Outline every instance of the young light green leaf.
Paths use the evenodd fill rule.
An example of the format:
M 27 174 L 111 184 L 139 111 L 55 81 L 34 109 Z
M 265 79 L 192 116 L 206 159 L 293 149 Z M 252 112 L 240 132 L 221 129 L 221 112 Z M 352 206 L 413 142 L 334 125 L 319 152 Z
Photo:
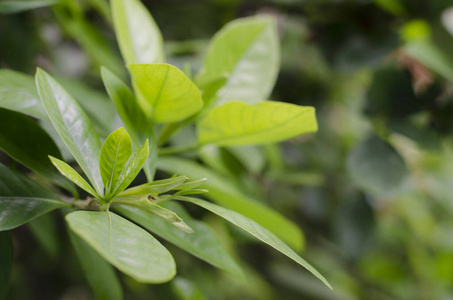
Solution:
M 67 215 L 66 220 L 73 231 L 98 252 L 101 256 L 120 270 L 138 281 L 144 283 L 162 283 L 171 280 L 174 276 L 176 272 L 176 268 L 174 260 L 170 253 L 153 237 L 147 232 L 138 226 L 115 214 L 110 212 L 99 212 L 77 211 Z
M 235 275 L 243 276 L 240 268 L 222 244 L 211 228 L 204 223 L 193 218 L 186 212 L 182 206 L 177 203 L 171 202 L 166 202 L 163 206 L 177 213 L 194 231 L 194 233 L 185 233 L 168 223 L 163 221 L 151 213 L 138 208 L 124 205 L 114 208 L 118 212 L 142 226 L 146 229 L 186 251 L 191 254 L 215 266 L 223 269 Z
M 138 199 L 148 196 L 149 194 L 156 195 L 164 193 L 177 188 L 183 185 L 189 178 L 185 176 L 178 176 L 176 177 L 170 178 L 162 180 L 159 180 L 134 187 L 128 189 L 120 193 L 117 197 L 135 197 Z
M 129 66 L 134 85 L 138 90 L 144 100 L 139 102 L 147 115 L 152 118 L 155 122 L 162 123 L 175 122 L 180 121 L 191 116 L 200 110 L 203 105 L 200 92 L 196 86 L 184 73 L 174 66 L 166 64 L 144 64 L 142 65 L 134 64 Z
M 53 167 L 48 158 L 49 154 L 54 156 L 61 157 L 61 153 L 57 146 L 51 138 L 37 123 L 26 116 L 20 113 L 0 108 L 0 127 L 8 130 L 0 130 L 0 149 L 6 153 L 11 157 L 38 174 L 73 193 L 76 193 L 75 187 L 67 180 L 59 174 L 57 170 Z
M 7 197 L 0 196 L 0 231 L 13 229 L 22 225 L 36 218 L 53 210 L 67 206 L 69 206 L 67 203 L 60 201 L 43 198 L 31 197 L 21 197 L 5 196 Z
M 121 80 L 105 67 L 101 69 L 102 78 L 107 91 L 110 97 L 113 101 L 120 116 L 126 128 L 130 134 L 133 145 L 136 149 L 144 143 L 146 139 L 149 139 L 150 147 L 150 153 L 143 168 L 144 168 L 147 178 L 149 182 L 153 181 L 157 159 L 157 147 L 155 143 L 153 128 L 151 123 L 148 119 L 139 105 L 133 93 Z
M 107 262 L 89 245 L 72 231 L 68 227 L 68 231 L 71 241 L 71 242 L 75 249 L 85 275 L 98 300 L 123 300 L 123 295 L 122 288 L 114 269 L 111 265 Z
M 99 195 L 103 196 L 103 184 L 99 168 L 99 161 L 101 146 L 99 138 L 93 126 L 85 113 L 71 96 L 49 75 L 45 71 L 38 69 L 36 76 L 36 82 L 39 94 L 50 119 L 64 142 L 78 163 L 84 171 L 94 186 Z
M 48 118 L 47 114 L 41 102 L 32 76 L 26 75 L 15 71 L 3 69 L 5 70 L 0 70 L 0 107 L 26 114 L 35 118 L 43 120 L 47 120 Z
M 187 159 L 166 156 L 159 158 L 158 168 L 172 174 L 177 173 L 186 175 L 195 180 L 207 177 L 208 179 L 201 187 L 209 190 L 206 196 L 212 200 L 220 204 L 238 212 L 252 219 L 271 231 L 295 249 L 302 250 L 304 243 L 304 237 L 303 233 L 298 226 L 287 219 L 276 211 L 269 208 L 263 204 L 260 200 L 244 194 L 238 187 L 237 183 L 226 177 Z
M 146 140 L 142 147 L 136 150 L 130 157 L 125 164 L 120 174 L 119 175 L 118 180 L 116 186 L 113 191 L 113 194 L 116 195 L 118 194 L 128 187 L 131 182 L 135 179 L 145 162 L 147 158 L 149 153 L 149 149 L 148 140 Z
M 13 264 L 14 252 L 13 241 L 12 237 L 11 232 L 7 231 L 2 231 L 4 232 L 0 232 L 0 266 L 2 266 L 0 269 L 0 300 L 6 300 L 7 298 L 9 288 L 11 279 Z
M 115 204 L 125 204 L 131 206 L 137 207 L 141 209 L 149 212 L 163 219 L 168 222 L 174 226 L 187 233 L 193 233 L 193 229 L 190 228 L 176 213 L 150 201 L 147 197 L 139 199 L 134 197 L 132 198 L 115 198 L 112 203 Z
M 114 196 L 113 190 L 116 186 L 120 175 L 128 159 L 129 159 L 133 152 L 131 140 L 126 130 L 122 127 L 121 127 L 108 136 L 101 150 L 100 165 L 100 170 L 105 188 L 106 199 Z
M 253 105 L 249 105 L 242 102 L 234 101 L 212 109 L 203 119 L 198 122 L 197 127 L 199 142 L 204 144 L 211 143 L 224 146 L 233 145 L 256 144 L 265 144 L 278 142 L 304 134 L 317 131 L 317 125 L 314 107 L 307 107 L 286 103 L 270 101 L 263 102 Z
M 112 0 L 111 4 L 113 21 L 117 38 L 122 55 L 127 64 L 142 63 L 142 64 L 157 63 L 161 63 L 165 62 L 162 37 L 158 27 L 151 15 L 143 4 L 138 0 Z
M 268 230 L 252 220 L 238 213 L 199 199 L 181 196 L 182 197 L 176 197 L 180 200 L 187 201 L 202 207 L 218 215 L 244 230 L 275 249 L 279 251 L 298 263 L 309 271 L 330 288 L 332 288 L 325 278 L 312 266 L 302 258 L 288 246 L 276 236 Z
M 276 80 L 279 68 L 280 58 L 278 37 L 274 20 L 270 17 L 252 17 L 236 20 L 228 24 L 215 35 L 210 45 L 201 70 L 197 78 L 198 85 L 203 86 L 226 75 L 228 79 L 223 88 L 218 91 L 215 101 L 220 105 L 232 100 L 240 100 L 252 104 L 265 100 L 269 97 Z
M 19 1 L 15 0 L 17 1 L 1 1 L 0 4 L 0 14 L 10 14 L 17 13 L 42 7 L 53 5 L 58 3 L 58 1 L 56 0 L 38 0 L 32 1 L 34 0 L 26 1 Z
M 176 190 L 186 190 L 193 189 L 197 188 L 203 184 L 207 181 L 207 178 L 202 178 L 202 179 L 186 182 L 177 187 L 173 188 Z
M 78 173 L 69 165 L 63 161 L 51 156 L 49 156 L 50 160 L 57 170 L 67 178 L 73 182 L 78 186 L 90 194 L 99 199 L 100 197 L 96 192 L 85 180 L 82 176 Z

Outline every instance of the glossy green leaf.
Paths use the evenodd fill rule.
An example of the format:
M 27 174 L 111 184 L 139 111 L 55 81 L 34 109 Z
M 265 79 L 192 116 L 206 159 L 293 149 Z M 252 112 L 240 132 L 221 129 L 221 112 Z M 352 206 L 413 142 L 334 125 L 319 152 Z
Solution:
M 162 38 L 160 31 L 151 15 L 143 4 L 138 0 L 112 0 L 111 4 L 113 21 L 117 38 L 122 55 L 127 64 L 140 63 L 161 63 L 165 62 Z
M 1 107 L 23 113 L 41 120 L 47 120 L 48 118 L 47 114 L 41 102 L 32 76 L 27 75 L 11 70 L 0 70 L 0 107 Z
M 136 150 L 130 157 L 125 164 L 120 174 L 119 175 L 117 183 L 114 190 L 114 194 L 118 194 L 128 187 L 138 174 L 142 168 L 147 158 L 149 153 L 149 149 L 148 140 L 146 140 L 142 147 Z
M 12 171 L 0 163 L 0 231 L 12 229 L 22 225 L 52 210 L 69 205 L 61 200 L 54 194 L 25 176 L 19 173 Z
M 223 269 L 233 274 L 242 275 L 241 270 L 234 260 L 222 244 L 211 228 L 204 223 L 194 219 L 186 212 L 182 206 L 177 203 L 169 202 L 164 204 L 165 207 L 177 213 L 194 231 L 193 233 L 186 233 L 161 220 L 156 216 L 148 212 L 135 207 L 123 205 L 115 208 L 118 212 L 142 226 L 146 229 L 186 251 L 199 258 L 215 266 Z
M 276 236 L 268 230 L 252 220 L 238 213 L 213 204 L 206 201 L 190 197 L 179 197 L 179 200 L 187 201 L 202 207 L 218 215 L 244 230 L 275 249 L 279 251 L 298 263 L 309 271 L 318 278 L 326 285 L 331 288 L 330 284 L 327 281 L 317 270 L 302 258 L 288 246 Z
M 114 268 L 89 245 L 85 241 L 75 234 L 72 230 L 68 230 L 71 241 L 75 249 L 85 275 L 98 300 L 119 300 L 123 299 L 123 294 L 121 284 L 115 272 Z
M 177 188 L 183 185 L 189 178 L 185 176 L 178 176 L 176 177 L 170 178 L 162 180 L 158 180 L 150 183 L 145 184 L 130 188 L 120 193 L 117 197 L 135 197 L 138 199 L 145 197 L 150 194 L 155 195 L 161 194 Z
M 51 156 L 49 156 L 50 159 L 53 164 L 57 170 L 67 178 L 73 182 L 78 186 L 90 194 L 97 198 L 100 198 L 98 194 L 96 192 L 85 180 L 82 176 L 69 165 L 63 161 L 60 160 Z
M 113 213 L 107 212 L 99 212 L 77 211 L 67 215 L 66 219 L 71 229 L 83 239 L 101 255 L 105 259 L 123 272 L 140 282 L 147 283 L 160 283 L 168 281 L 172 279 L 176 272 L 176 268 L 174 260 L 170 253 L 154 238 L 146 231 L 134 224 Z
M 13 229 L 22 225 L 42 215 L 58 208 L 67 206 L 69 205 L 61 201 L 53 200 L 44 198 L 30 197 L 18 197 L 8 196 L 4 197 L 0 196 L 0 231 Z
M 350 151 L 346 163 L 348 172 L 354 182 L 360 187 L 375 194 L 387 196 L 402 190 L 403 186 L 409 175 L 408 169 L 403 159 L 397 151 L 390 145 L 376 136 L 372 136 L 363 141 Z
M 192 281 L 188 279 L 184 278 L 178 276 L 171 282 L 173 291 L 174 291 L 177 296 L 182 300 L 202 300 L 206 299 L 206 298 L 196 284 Z
M 203 105 L 200 92 L 196 86 L 184 73 L 174 66 L 166 64 L 147 64 L 137 65 L 129 65 L 129 69 L 135 86 L 143 97 L 144 100 L 139 102 L 146 114 L 156 122 L 177 122 L 191 116 L 200 110 Z
M 173 157 L 160 157 L 158 164 L 158 168 L 170 173 L 174 173 L 185 174 L 193 180 L 204 178 L 208 178 L 201 188 L 205 188 L 210 191 L 205 195 L 212 200 L 218 203 L 242 214 L 252 219 L 271 231 L 295 249 L 299 250 L 303 248 L 304 242 L 304 237 L 302 232 L 299 227 L 277 212 L 271 209 L 258 200 L 246 195 L 239 189 L 237 184 L 221 175 L 196 163 L 186 159 Z
M 0 232 L 0 266 L 2 266 L 0 269 L 0 300 L 6 300 L 7 298 L 9 288 L 12 274 L 14 250 L 12 237 L 11 232 L 7 231 L 2 231 L 4 232 Z
M 102 78 L 107 91 L 110 97 L 113 101 L 120 116 L 131 137 L 134 148 L 138 148 L 144 143 L 146 139 L 149 139 L 150 153 L 143 168 L 144 168 L 147 178 L 149 182 L 153 181 L 154 174 L 155 172 L 158 152 L 151 123 L 147 118 L 137 101 L 131 90 L 116 76 L 104 66 L 101 70 Z
M 86 114 L 72 97 L 49 75 L 45 71 L 38 69 L 36 76 L 36 82 L 39 94 L 50 119 L 64 142 L 80 166 L 84 171 L 94 186 L 99 195 L 103 196 L 103 184 L 99 168 L 99 161 L 101 146 L 99 138 L 94 128 Z
M 114 196 L 114 189 L 117 185 L 119 177 L 128 159 L 129 159 L 133 152 L 131 140 L 126 130 L 122 127 L 121 127 L 108 136 L 101 150 L 100 167 L 101 174 L 105 188 L 106 197 Z
M 232 100 L 239 100 L 252 104 L 268 99 L 276 80 L 280 63 L 279 43 L 275 23 L 273 18 L 261 16 L 259 17 L 252 17 L 236 20 L 228 24 L 215 35 L 210 45 L 201 70 L 197 78 L 197 82 L 202 87 L 224 76 L 228 78 L 225 84 L 217 93 L 215 101 L 220 105 Z
M 57 157 L 61 157 L 61 153 L 56 145 L 49 135 L 34 121 L 28 117 L 20 113 L 0 108 L 0 127 L 8 130 L 0 130 L 0 149 L 6 153 L 11 157 L 38 174 L 45 178 L 74 193 L 76 192 L 74 186 L 62 176 L 58 172 L 52 165 L 48 158 L 49 154 Z
M 269 101 L 263 102 L 253 105 L 249 105 L 238 101 L 234 101 L 213 109 L 197 124 L 197 128 L 200 144 L 212 143 L 223 146 L 230 145 L 257 144 L 265 144 L 278 142 L 304 134 L 317 131 L 317 124 L 314 108 L 279 102 Z
M 56 0 L 40 0 L 32 1 L 34 0 L 23 1 L 19 1 L 15 0 L 17 1 L 1 1 L 0 4 L 0 14 L 10 14 L 17 13 L 42 7 L 44 7 L 56 4 L 59 2 Z

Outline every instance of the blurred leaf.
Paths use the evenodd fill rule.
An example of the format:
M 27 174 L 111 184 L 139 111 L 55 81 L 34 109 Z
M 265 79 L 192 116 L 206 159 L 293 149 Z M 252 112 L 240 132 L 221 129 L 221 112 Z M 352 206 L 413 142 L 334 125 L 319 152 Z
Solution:
M 140 64 L 161 63 L 165 62 L 162 37 L 160 31 L 151 15 L 143 4 L 138 0 L 112 0 L 111 5 L 113 21 L 115 28 L 116 35 L 122 55 L 127 65 L 139 63 Z
M 123 294 L 121 284 L 117 276 L 113 267 L 81 238 L 75 234 L 72 230 L 68 230 L 69 235 L 83 269 L 88 282 L 92 288 L 98 300 L 119 300 L 123 299 Z
M 69 165 L 63 161 L 58 159 L 51 156 L 49 156 L 52 163 L 59 172 L 78 186 L 90 194 L 97 198 L 101 198 L 100 197 L 94 190 L 90 185 L 90 184 L 86 182 L 84 178 L 79 174 Z
M 244 165 L 248 172 L 255 174 L 260 174 L 263 170 L 266 164 L 266 159 L 262 150 L 259 146 L 255 146 L 243 146 L 229 147 L 228 150 L 239 160 L 242 165 Z
M 203 119 L 198 122 L 197 127 L 200 144 L 211 143 L 224 146 L 228 145 L 261 144 L 274 143 L 307 133 L 313 132 L 317 131 L 317 126 L 315 112 L 313 107 L 306 107 L 280 102 L 269 101 L 263 102 L 253 105 L 249 105 L 238 101 L 234 101 L 212 109 Z
M 346 162 L 348 172 L 355 183 L 360 187 L 368 191 L 381 195 L 389 195 L 401 189 L 408 176 L 408 170 L 405 163 L 402 158 L 391 145 L 387 143 L 375 136 L 372 136 L 363 141 L 350 151 Z
M 62 176 L 58 172 L 52 165 L 48 158 L 48 154 L 61 158 L 61 154 L 57 146 L 48 134 L 34 121 L 22 114 L 0 108 L 0 128 L 6 129 L 0 131 L 0 149 L 6 153 L 11 157 L 38 174 L 73 193 L 76 193 L 74 186 Z
M 12 171 L 0 163 L 0 231 L 8 230 L 17 227 L 26 223 L 37 217 L 57 208 L 68 206 L 68 204 L 62 201 L 54 194 L 39 185 L 23 175 Z
M 41 99 L 52 122 L 64 142 L 80 166 L 84 171 L 100 196 L 104 194 L 103 188 L 104 188 L 99 168 L 99 160 L 101 148 L 100 140 L 89 119 L 86 114 L 72 97 L 49 75 L 45 71 L 38 69 L 36 76 L 36 82 Z
M 39 0 L 35 1 L 31 0 L 23 1 L 19 1 L 15 0 L 17 1 L 1 1 L 0 4 L 0 14 L 10 14 L 17 13 L 42 7 L 44 7 L 52 5 L 59 3 L 59 1 L 57 0 Z
M 195 220 L 186 212 L 182 206 L 177 203 L 170 202 L 163 205 L 175 212 L 193 229 L 194 233 L 185 233 L 165 222 L 148 212 L 132 207 L 123 205 L 115 209 L 123 215 L 137 223 L 153 233 L 170 242 L 193 255 L 215 266 L 223 269 L 235 275 L 243 276 L 242 272 L 240 268 L 222 244 L 210 227 L 203 222 Z
M 197 82 L 202 87 L 219 79 L 226 76 L 228 78 L 224 86 L 217 93 L 216 103 L 220 105 L 232 100 L 238 100 L 253 104 L 268 98 L 275 83 L 280 63 L 279 43 L 274 18 L 261 16 L 239 19 L 229 23 L 216 34 L 212 40 L 210 45 L 201 70 L 197 77 Z
M 170 280 L 175 276 L 176 268 L 173 258 L 166 248 L 165 248 L 154 238 L 147 232 L 134 224 L 111 212 L 99 212 L 77 211 L 67 215 L 66 219 L 71 229 L 100 254 L 101 256 L 120 270 L 138 281 L 144 283 L 162 283 Z
M 150 152 L 143 169 L 144 167 L 148 182 L 152 182 L 153 180 L 156 167 L 157 157 L 157 148 L 151 123 L 147 118 L 139 105 L 134 95 L 124 83 L 110 71 L 104 67 L 101 70 L 102 78 L 107 91 L 115 106 L 124 124 L 130 135 L 134 147 L 138 149 L 148 138 L 150 145 Z
M 330 285 L 327 281 L 318 271 L 302 258 L 275 235 L 254 221 L 238 213 L 199 199 L 188 197 L 178 197 L 179 200 L 187 201 L 202 207 L 218 215 L 249 233 L 257 238 L 298 263 L 309 271 L 319 279 L 327 286 L 332 289 Z
M 2 266 L 0 269 L 0 300 L 7 300 L 8 292 L 11 280 L 11 276 L 13 267 L 14 249 L 12 236 L 10 231 L 0 231 L 0 265 Z
M 207 178 L 206 183 L 199 187 L 209 189 L 207 196 L 214 201 L 242 214 L 252 219 L 278 236 L 292 247 L 298 250 L 302 249 L 304 244 L 304 237 L 302 232 L 298 226 L 287 219 L 279 213 L 247 195 L 243 194 L 235 183 L 209 169 L 187 159 L 172 157 L 160 157 L 158 164 L 158 168 L 167 172 L 185 174 L 192 180 Z
M 122 127 L 121 127 L 109 135 L 102 146 L 100 160 L 100 170 L 105 188 L 106 197 L 113 197 L 115 194 L 115 189 L 119 179 L 120 174 L 123 170 L 126 163 L 132 154 L 133 150 L 131 140 L 126 130 Z
M 58 227 L 52 215 L 53 214 L 45 214 L 31 221 L 27 225 L 37 240 L 48 254 L 50 257 L 55 258 L 57 257 L 59 249 L 57 230 Z
M 442 92 L 438 84 L 431 84 L 425 91 L 421 92 L 416 95 L 412 83 L 412 77 L 408 70 L 400 70 L 394 66 L 390 66 L 379 69 L 374 75 L 373 81 L 368 91 L 364 110 L 366 114 L 373 116 L 378 116 L 399 117 L 409 115 L 424 109 L 428 109 L 433 106 L 437 98 Z
M 153 120 L 160 123 L 173 122 L 180 121 L 191 116 L 200 110 L 203 105 L 200 92 L 193 82 L 181 71 L 172 65 L 164 64 L 146 64 L 140 65 L 137 64 L 128 66 L 135 86 L 143 97 L 146 102 L 140 103 L 146 114 Z
M 26 75 L 15 71 L 3 69 L 4 70 L 0 70 L 0 107 L 1 107 L 23 113 L 41 120 L 47 120 L 48 118 L 47 114 L 39 98 L 39 96 L 36 90 L 36 86 L 32 76 Z
M 194 282 L 188 279 L 180 277 L 176 277 L 172 282 L 172 287 L 175 292 L 180 298 L 182 300 L 201 300 L 205 299 L 205 298 L 201 291 L 197 287 Z

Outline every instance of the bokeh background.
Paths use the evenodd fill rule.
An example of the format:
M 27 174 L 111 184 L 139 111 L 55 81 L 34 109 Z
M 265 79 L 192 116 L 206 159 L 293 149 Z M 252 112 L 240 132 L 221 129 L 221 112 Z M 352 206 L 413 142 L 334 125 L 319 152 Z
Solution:
M 176 0 L 143 0 L 162 31 L 168 61 L 189 73 L 198 71 L 210 38 L 226 23 L 237 18 L 260 14 L 274 15 L 277 23 L 281 45 L 281 68 L 271 99 L 316 107 L 320 132 L 265 149 L 270 155 L 245 160 L 224 149 L 222 156 L 229 167 L 225 175 L 235 177 L 242 188 L 299 225 L 305 234 L 306 245 L 302 255 L 324 274 L 335 289 L 330 291 L 307 272 L 282 255 L 242 234 L 215 217 L 198 210 L 190 211 L 211 225 L 247 270 L 248 281 L 241 280 L 213 267 L 166 243 L 176 258 L 179 275 L 174 281 L 161 285 L 142 285 L 122 274 L 126 299 L 361 299 L 373 300 L 408 299 L 445 300 L 453 297 L 453 0 L 284 0 L 252 1 L 230 0 L 202 1 Z M 99 68 L 102 64 L 127 78 L 110 21 L 108 2 L 103 0 L 62 0 L 61 4 L 24 11 L 4 11 L 0 18 L 0 67 L 33 74 L 37 66 L 43 67 L 58 78 L 76 98 L 86 100 L 88 113 L 98 120 L 97 129 L 110 132 L 104 125 L 118 122 L 113 109 L 99 113 L 99 103 L 110 103 L 102 85 Z M 55 212 L 56 227 L 43 238 L 38 226 L 15 230 L 15 268 L 10 299 L 93 299 L 59 216 Z

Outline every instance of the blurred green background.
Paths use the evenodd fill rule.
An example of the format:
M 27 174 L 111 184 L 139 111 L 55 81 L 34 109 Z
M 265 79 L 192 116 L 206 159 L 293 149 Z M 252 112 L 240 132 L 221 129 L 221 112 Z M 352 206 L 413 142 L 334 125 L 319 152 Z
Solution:
M 195 209 L 191 213 L 209 222 L 248 270 L 248 282 L 233 277 L 169 245 L 178 265 L 179 277 L 170 283 L 159 285 L 142 285 L 122 275 L 126 299 L 422 299 L 433 300 L 453 299 L 453 85 L 453 0 L 306 0 L 232 1 L 144 0 L 164 36 L 168 61 L 189 73 L 197 71 L 210 38 L 226 23 L 237 18 L 260 14 L 270 14 L 276 18 L 281 42 L 281 69 L 271 99 L 316 107 L 320 132 L 259 150 L 273 153 L 268 161 L 240 160 L 225 149 L 223 156 L 231 167 L 228 171 L 243 182 L 243 188 L 300 225 L 306 236 L 306 248 L 302 254 L 330 281 L 335 290 L 330 291 L 307 272 L 266 246 L 258 244 L 218 219 Z M 0 1 L 0 67 L 33 74 L 38 65 L 63 80 L 67 88 L 79 98 L 91 103 L 91 115 L 97 114 L 96 103 L 109 103 L 100 78 L 99 65 L 105 65 L 125 78 L 127 74 L 119 53 L 110 21 L 108 2 L 103 0 L 20 1 Z M 25 227 L 15 231 L 15 266 L 11 299 L 93 299 L 62 225 L 45 242 L 34 239 L 34 233 Z M 9 9 L 8 2 L 24 2 L 27 9 Z M 96 117 L 116 122 L 113 112 Z M 50 2 L 62 2 L 49 7 Z

